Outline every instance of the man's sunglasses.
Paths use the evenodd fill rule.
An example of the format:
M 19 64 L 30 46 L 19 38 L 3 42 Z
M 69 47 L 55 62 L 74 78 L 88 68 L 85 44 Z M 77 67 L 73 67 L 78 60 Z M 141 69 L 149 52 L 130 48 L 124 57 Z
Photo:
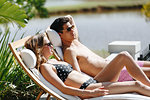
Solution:
M 72 28 L 73 30 L 74 26 L 73 24 L 72 26 L 67 28 L 68 33 L 70 31 L 71 31 Z

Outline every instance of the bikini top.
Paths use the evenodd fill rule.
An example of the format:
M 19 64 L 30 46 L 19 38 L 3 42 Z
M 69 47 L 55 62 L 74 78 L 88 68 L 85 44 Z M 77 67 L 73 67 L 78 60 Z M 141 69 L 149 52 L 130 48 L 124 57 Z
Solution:
M 64 82 L 68 76 L 70 72 L 71 73 L 73 70 L 73 69 L 71 65 L 70 64 L 66 65 L 62 64 L 53 64 L 55 67 L 56 68 L 58 77 Z

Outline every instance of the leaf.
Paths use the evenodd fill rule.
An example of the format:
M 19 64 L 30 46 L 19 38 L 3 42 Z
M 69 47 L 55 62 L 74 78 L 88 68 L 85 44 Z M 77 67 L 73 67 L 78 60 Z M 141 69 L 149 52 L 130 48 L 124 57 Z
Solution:
M 148 2 L 148 3 L 144 5 L 142 10 L 143 12 L 146 16 L 147 17 L 149 17 L 150 19 L 150 2 Z
M 7 1 L 5 0 L 0 0 L 0 7 Z
M 22 27 L 23 27 L 27 26 L 25 24 L 25 19 L 27 19 L 27 16 L 25 10 L 21 9 L 18 5 L 10 3 L 9 1 L 4 0 L 0 0 L 0 24 L 11 22 L 11 23 L 15 22 L 16 23 Z

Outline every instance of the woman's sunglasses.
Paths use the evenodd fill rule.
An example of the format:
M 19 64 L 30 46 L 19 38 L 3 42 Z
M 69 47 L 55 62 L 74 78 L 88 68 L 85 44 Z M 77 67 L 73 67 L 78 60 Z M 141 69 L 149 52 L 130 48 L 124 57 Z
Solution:
M 48 46 L 50 47 L 53 47 L 51 43 L 50 42 L 48 43 L 44 44 Z
M 70 31 L 71 31 L 72 28 L 73 30 L 74 26 L 73 24 L 72 26 L 67 28 L 68 33 Z

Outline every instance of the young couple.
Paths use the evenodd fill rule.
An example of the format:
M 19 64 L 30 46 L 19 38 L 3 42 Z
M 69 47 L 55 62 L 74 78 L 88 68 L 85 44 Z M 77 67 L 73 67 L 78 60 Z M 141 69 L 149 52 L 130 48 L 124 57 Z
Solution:
M 48 81 L 61 91 L 66 94 L 78 96 L 82 98 L 86 98 L 95 97 L 101 96 L 109 94 L 115 94 L 120 93 L 135 92 L 148 96 L 150 96 L 150 81 L 147 74 L 148 71 L 144 73 L 145 72 L 141 68 L 127 52 L 122 52 L 116 57 L 111 61 L 108 61 L 98 56 L 92 52 L 86 47 L 78 41 L 78 32 L 75 24 L 72 17 L 70 16 L 67 16 L 56 19 L 54 22 L 51 26 L 51 28 L 58 32 L 62 40 L 63 44 L 64 55 L 64 59 L 66 62 L 61 61 L 57 61 L 53 59 L 49 59 L 49 58 L 53 53 L 53 48 L 48 39 L 44 34 L 35 35 L 28 40 L 26 41 L 25 46 L 26 48 L 30 49 L 36 54 L 37 58 L 37 67 L 46 80 Z M 125 66 L 127 70 L 130 74 L 136 81 L 117 82 L 117 81 L 119 77 L 120 73 L 124 66 Z M 149 62 L 142 62 L 143 66 L 145 66 L 149 65 Z M 82 71 L 89 75 L 93 76 L 93 78 L 81 73 L 81 71 Z

